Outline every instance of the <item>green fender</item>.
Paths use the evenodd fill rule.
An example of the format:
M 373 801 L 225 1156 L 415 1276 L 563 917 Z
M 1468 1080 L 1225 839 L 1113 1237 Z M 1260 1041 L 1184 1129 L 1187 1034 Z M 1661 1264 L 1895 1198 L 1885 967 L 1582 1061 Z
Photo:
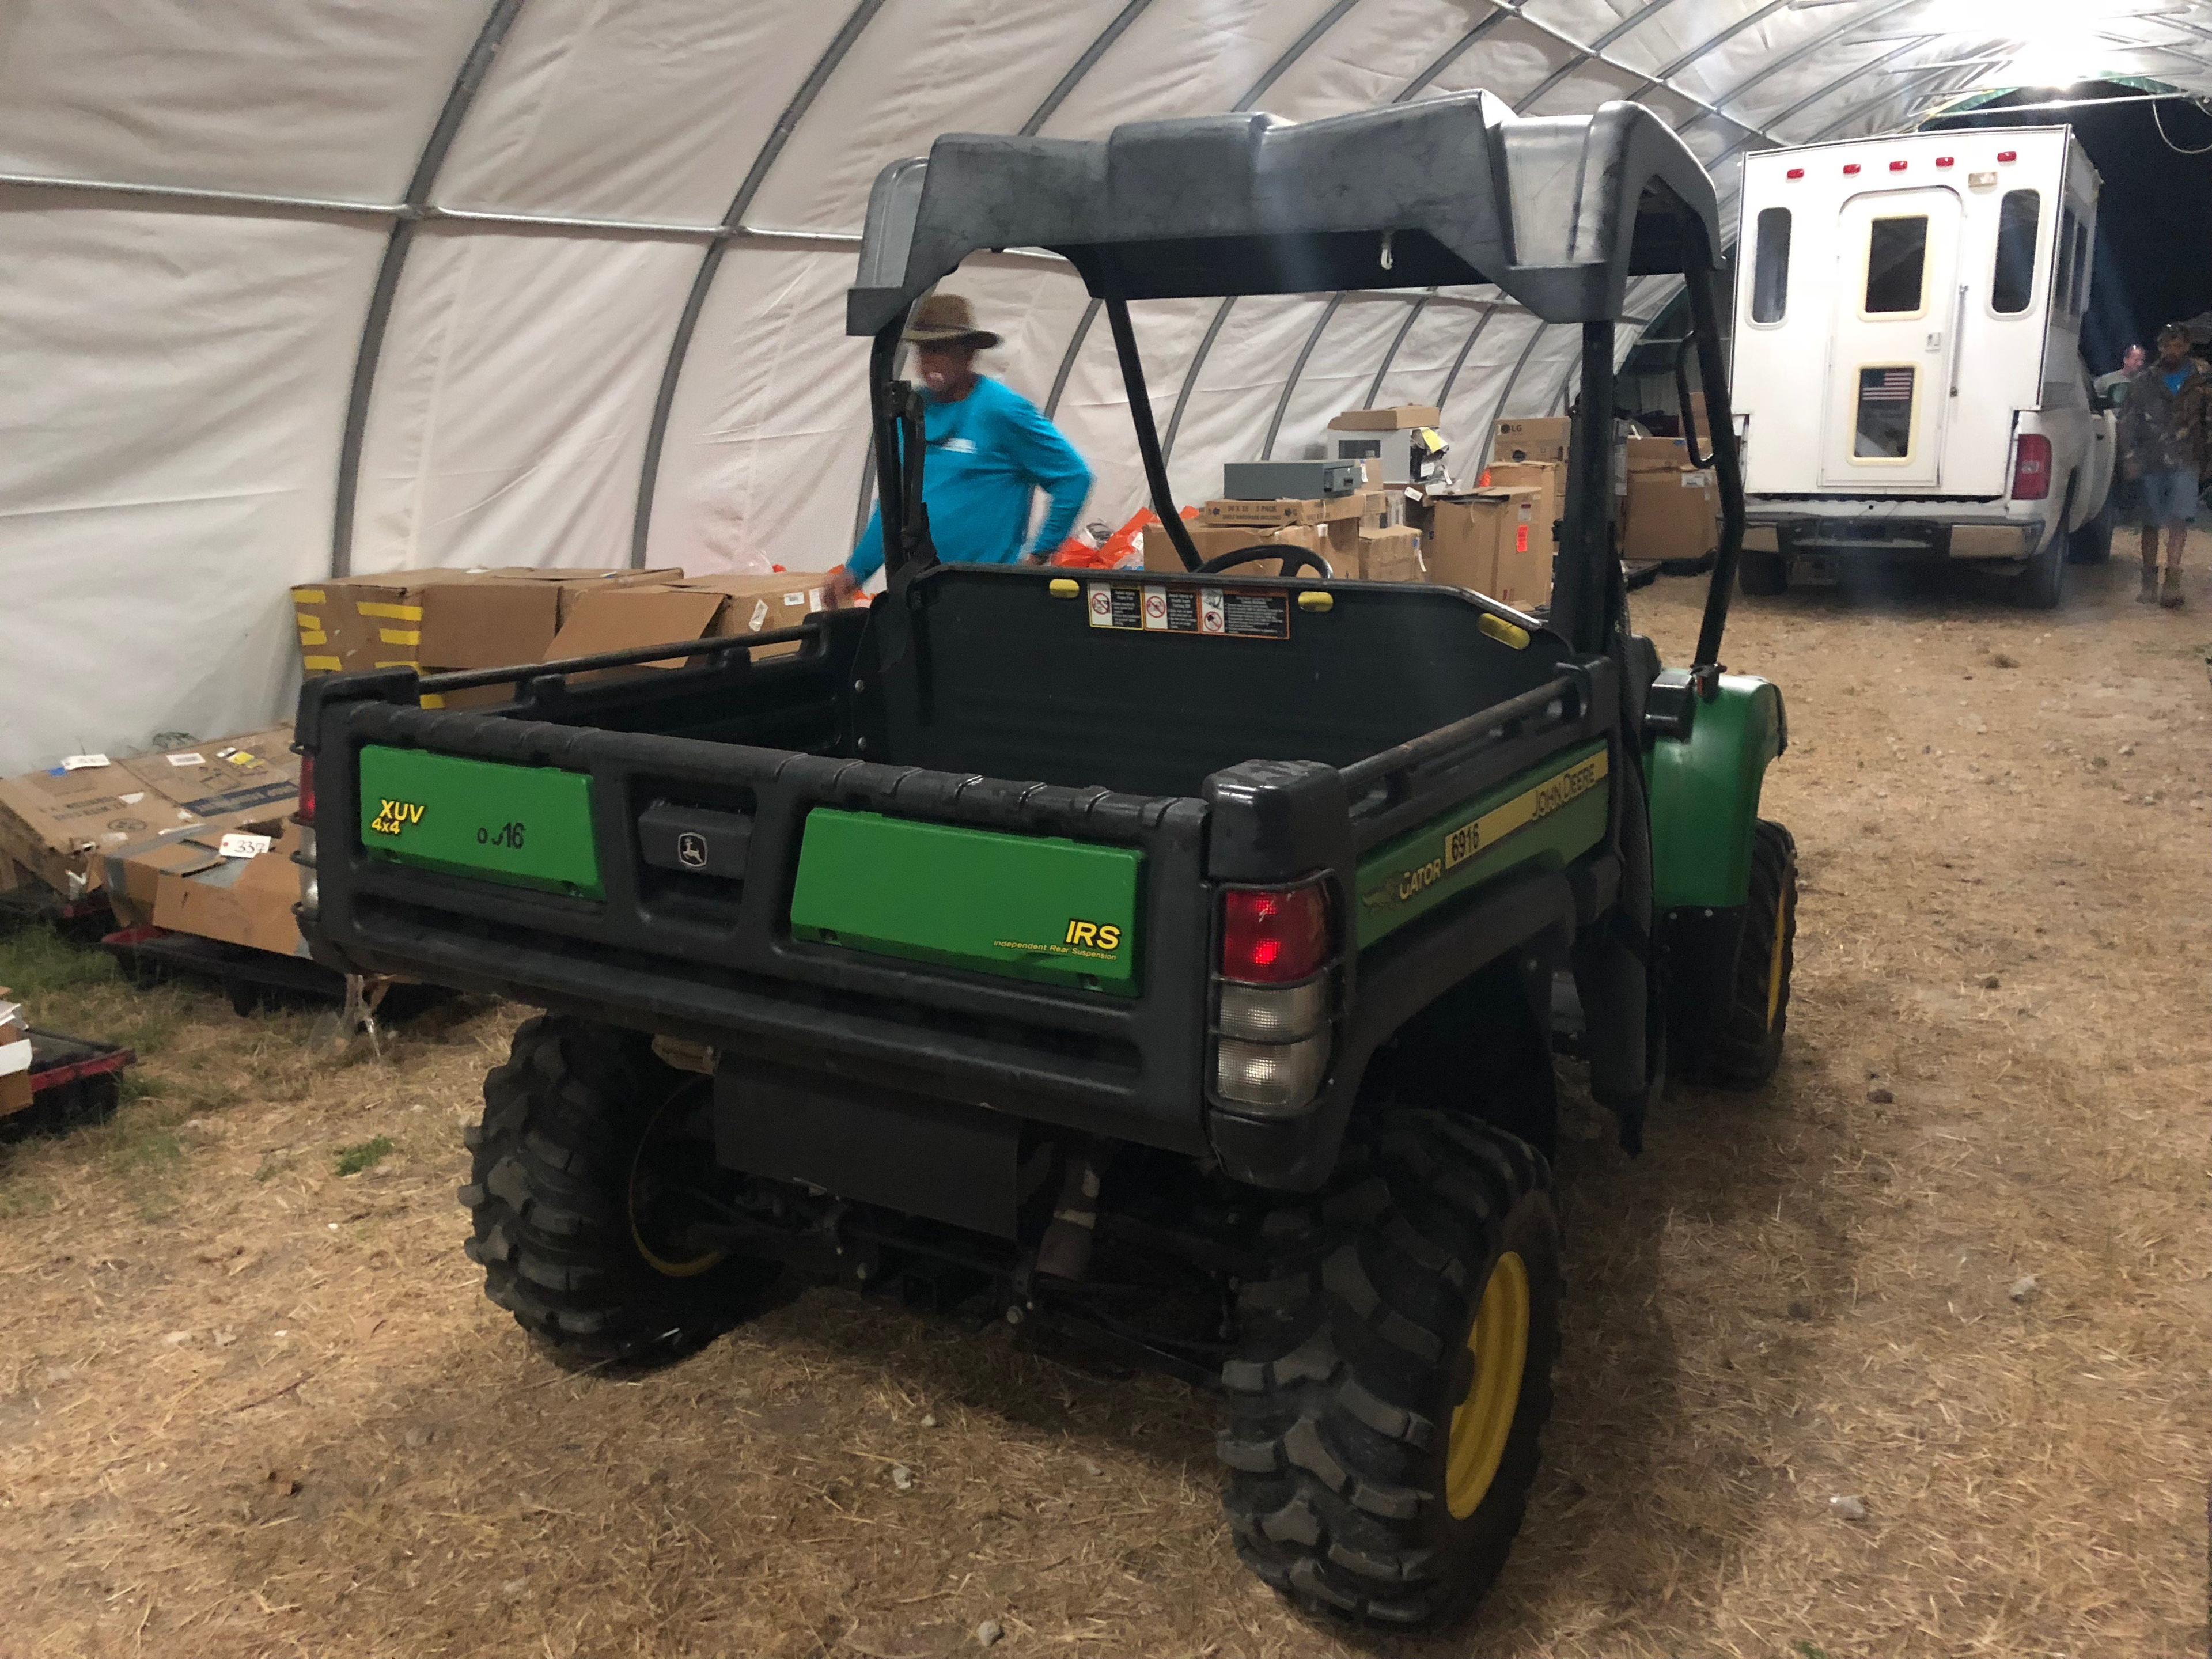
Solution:
M 1786 722 L 1781 693 L 1771 683 L 1752 676 L 1723 675 L 1716 698 L 1698 703 L 1687 741 L 1659 738 L 1653 743 L 1648 760 L 1656 910 L 1661 914 L 1686 907 L 1721 908 L 1743 905 L 1747 896 L 1753 830 L 1765 769 L 1787 744 Z

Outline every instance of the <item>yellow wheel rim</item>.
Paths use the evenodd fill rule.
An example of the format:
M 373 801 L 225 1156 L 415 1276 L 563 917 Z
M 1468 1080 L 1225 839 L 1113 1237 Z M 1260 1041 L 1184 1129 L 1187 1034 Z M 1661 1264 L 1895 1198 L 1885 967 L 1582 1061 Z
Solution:
M 648 1183 L 652 1171 L 647 1161 L 648 1153 L 656 1150 L 656 1140 L 672 1107 L 684 1100 L 688 1109 L 690 1089 L 679 1089 L 661 1103 L 648 1122 L 634 1154 L 625 1188 L 625 1207 L 635 1246 L 647 1265 L 664 1277 L 689 1278 L 708 1272 L 726 1258 L 727 1251 L 711 1250 L 692 1258 L 672 1259 L 660 1255 L 647 1242 L 640 1206 L 641 1188 Z
M 1790 919 L 1789 895 L 1786 889 L 1778 900 L 1776 921 L 1771 952 L 1769 979 L 1769 993 L 1766 1013 L 1766 1029 L 1771 1030 L 1779 1008 L 1784 951 Z
M 1463 1520 L 1476 1510 L 1492 1484 L 1516 1414 L 1528 1346 L 1530 1316 L 1530 1293 L 1526 1264 L 1516 1252 L 1500 1255 L 1489 1278 L 1466 1342 L 1474 1364 L 1469 1390 L 1453 1412 L 1446 1456 L 1446 1498 L 1451 1516 Z

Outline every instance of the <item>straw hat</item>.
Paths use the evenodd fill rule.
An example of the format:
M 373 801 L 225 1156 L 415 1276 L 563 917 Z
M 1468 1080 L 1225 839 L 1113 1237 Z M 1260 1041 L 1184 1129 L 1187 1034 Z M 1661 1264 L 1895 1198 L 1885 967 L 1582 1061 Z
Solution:
M 904 340 L 919 344 L 965 343 L 979 349 L 988 349 L 1001 344 L 1001 336 L 976 327 L 969 301 L 963 296 L 950 294 L 933 294 L 921 300 L 912 313 L 903 334 Z

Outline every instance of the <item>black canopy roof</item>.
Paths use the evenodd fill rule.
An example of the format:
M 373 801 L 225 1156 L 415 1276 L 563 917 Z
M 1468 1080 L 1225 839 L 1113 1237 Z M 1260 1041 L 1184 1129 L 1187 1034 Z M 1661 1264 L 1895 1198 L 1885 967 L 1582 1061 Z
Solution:
M 870 200 L 856 283 L 848 295 L 848 332 L 875 335 L 975 251 L 1035 246 L 1068 258 L 1095 295 L 1134 299 L 1492 283 L 1547 322 L 1572 323 L 1618 317 L 1629 276 L 1717 265 L 1721 245 L 1713 185 L 1695 156 L 1662 122 L 1636 103 L 1610 102 L 1587 117 L 1518 118 L 1489 94 L 1474 92 L 1300 124 L 1256 112 L 1127 124 L 1094 142 L 967 133 L 939 137 L 927 158 L 896 161 L 879 174 Z

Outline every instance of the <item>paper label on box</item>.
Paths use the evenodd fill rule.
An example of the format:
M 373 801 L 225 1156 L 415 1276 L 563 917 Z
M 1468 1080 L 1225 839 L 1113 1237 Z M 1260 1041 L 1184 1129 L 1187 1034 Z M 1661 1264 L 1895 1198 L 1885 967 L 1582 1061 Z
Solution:
M 757 599 L 750 618 L 750 631 L 756 632 L 761 631 L 769 614 L 769 608 L 764 599 Z
M 28 1072 L 32 1059 L 32 1044 L 27 1037 L 0 1045 L 0 1078 Z
M 782 597 L 781 603 L 787 607 L 804 607 L 808 605 L 809 596 L 803 592 L 787 592 Z
M 64 772 L 106 767 L 111 764 L 109 757 L 101 752 L 66 757 L 61 763 L 61 770 Z
M 269 835 L 239 832 L 226 832 L 220 836 L 217 851 L 226 859 L 250 859 L 266 853 L 272 844 L 272 839 Z
M 204 755 L 195 751 L 186 751 L 169 755 L 166 757 L 168 764 L 173 767 L 199 766 L 205 764 Z
M 1681 475 L 1680 481 L 1683 487 L 1701 489 L 1705 488 L 1705 475 L 1698 472 L 1686 472 Z
M 144 792 L 134 792 L 117 796 L 118 800 L 123 805 L 134 805 L 144 799 Z

